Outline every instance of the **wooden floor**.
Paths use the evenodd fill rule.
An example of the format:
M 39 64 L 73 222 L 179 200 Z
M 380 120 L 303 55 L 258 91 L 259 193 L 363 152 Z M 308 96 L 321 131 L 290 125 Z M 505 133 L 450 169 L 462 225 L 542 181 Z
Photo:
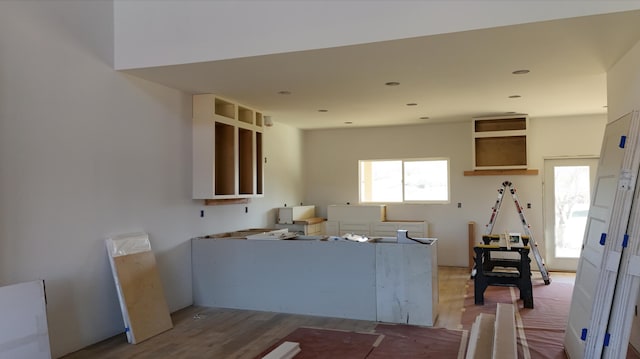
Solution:
M 63 357 L 68 359 L 90 358 L 94 359 L 107 358 L 195 358 L 222 358 L 226 359 L 239 358 L 254 358 L 267 348 L 297 328 L 304 326 L 366 332 L 371 332 L 377 323 L 372 321 L 342 319 L 264 312 L 190 306 L 171 315 L 175 328 L 136 345 L 128 344 L 124 333 Z M 462 329 L 461 318 L 469 272 L 468 268 L 439 267 L 439 313 L 435 326 L 451 329 Z

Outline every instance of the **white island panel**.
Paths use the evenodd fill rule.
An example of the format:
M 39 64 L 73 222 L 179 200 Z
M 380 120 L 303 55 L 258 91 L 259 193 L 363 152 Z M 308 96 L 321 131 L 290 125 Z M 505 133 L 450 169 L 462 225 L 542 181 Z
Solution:
M 437 316 L 438 293 L 437 256 L 436 241 L 429 245 L 421 244 L 376 244 L 376 255 L 377 315 L 377 320 L 383 322 L 401 323 L 428 326 L 433 326 Z
M 275 240 L 263 241 L 196 238 L 192 240 L 194 305 L 291 313 L 368 320 L 376 320 L 375 245 L 370 243 L 336 242 L 296 240 Z
M 381 238 L 382 243 L 362 243 L 345 241 L 295 240 L 256 240 L 209 238 L 203 237 L 192 239 L 193 288 L 195 305 L 289 313 L 432 326 L 437 316 L 438 293 L 437 240 L 429 239 L 430 244 L 398 244 L 396 238 Z

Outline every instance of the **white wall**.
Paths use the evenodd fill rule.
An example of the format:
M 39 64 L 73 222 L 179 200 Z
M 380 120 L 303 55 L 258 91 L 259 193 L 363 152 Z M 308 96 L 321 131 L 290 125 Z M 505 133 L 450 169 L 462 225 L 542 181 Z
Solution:
M 446 157 L 450 158 L 451 190 L 451 203 L 427 205 L 392 205 L 388 207 L 387 219 L 402 219 L 425 220 L 430 223 L 430 235 L 439 239 L 438 264 L 450 266 L 466 266 L 468 261 L 467 250 L 468 246 L 467 225 L 469 221 L 476 221 L 477 239 L 484 231 L 497 197 L 497 190 L 503 181 L 509 180 L 513 182 L 522 204 L 531 203 L 533 208 L 525 210 L 525 215 L 538 242 L 540 250 L 544 253 L 542 210 L 543 157 L 599 155 L 606 116 L 594 115 L 572 117 L 534 118 L 530 121 L 529 147 L 531 168 L 540 170 L 540 174 L 536 176 L 464 176 L 463 171 L 472 169 L 472 150 L 471 119 L 458 123 L 415 126 L 318 130 L 304 131 L 305 169 L 305 201 L 309 204 L 317 204 L 320 215 L 326 215 L 326 206 L 332 204 L 358 203 L 358 178 L 357 161 L 361 159 L 386 159 L 401 158 Z M 494 229 L 496 233 L 506 231 L 523 232 L 511 196 L 506 196 Z M 568 135 L 579 131 L 580 137 Z M 457 202 L 462 203 L 462 208 L 457 208 Z
M 209 1 L 195 0 L 117 0 L 115 5 L 116 69 L 122 69 L 188 63 L 348 45 L 532 22 L 636 9 L 640 8 L 639 1 L 537 1 L 533 0 L 512 2 L 496 0 L 486 1 L 437 1 L 387 0 L 370 1 L 348 0 L 335 1 L 317 0 L 292 1 L 288 0 Z
M 265 198 L 252 200 L 248 205 L 213 206 L 204 208 L 202 202 L 191 200 L 191 95 L 115 72 L 111 66 L 113 53 L 113 3 L 109 1 L 0 1 L 0 285 L 39 279 L 46 281 L 50 338 L 53 356 L 57 357 L 122 332 L 124 327 L 103 241 L 108 235 L 142 230 L 149 233 L 170 308 L 173 312 L 192 303 L 190 248 L 189 239 L 195 236 L 273 224 L 274 210 L 282 200 L 297 202 L 302 200 L 299 163 L 301 134 L 298 130 L 279 125 L 267 129 L 265 136 L 265 153 L 269 160 L 265 168 Z M 200 218 L 200 209 L 205 209 L 205 218 Z
M 640 110 L 640 41 L 617 63 L 613 67 L 607 74 L 607 81 L 609 120 L 614 120 L 627 113 L 634 110 Z M 630 342 L 636 349 L 640 351 L 640 318 L 635 314 L 631 331 Z M 640 307 L 640 296 L 639 294 L 638 305 Z
M 621 59 L 607 73 L 607 86 L 608 104 L 609 120 L 611 121 L 616 119 L 633 110 L 640 110 L 640 69 L 638 65 L 640 62 L 640 43 L 638 43 Z

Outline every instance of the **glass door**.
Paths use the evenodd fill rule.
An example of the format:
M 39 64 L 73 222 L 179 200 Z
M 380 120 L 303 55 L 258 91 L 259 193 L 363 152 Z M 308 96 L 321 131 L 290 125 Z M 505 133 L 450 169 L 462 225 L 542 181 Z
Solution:
M 598 158 L 564 158 L 560 159 L 546 159 L 544 167 L 544 216 L 546 265 L 549 270 L 576 271 L 584 238 L 584 234 L 589 208 L 591 192 L 598 163 Z

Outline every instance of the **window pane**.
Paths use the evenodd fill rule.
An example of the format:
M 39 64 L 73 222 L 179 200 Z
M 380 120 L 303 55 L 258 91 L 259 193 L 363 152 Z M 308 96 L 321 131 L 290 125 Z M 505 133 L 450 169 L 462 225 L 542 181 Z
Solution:
M 417 159 L 413 160 L 359 160 L 359 180 L 360 202 L 374 202 L 378 203 L 391 202 L 447 202 L 449 198 L 448 159 Z
M 586 224 L 588 216 L 590 199 L 589 166 L 558 166 L 554 168 L 554 180 L 555 216 L 556 220 L 555 227 L 555 256 L 558 258 L 579 258 Z
M 448 201 L 448 169 L 447 160 L 426 160 L 424 161 L 407 161 L 404 163 L 405 201 Z
M 402 202 L 402 161 L 361 161 L 360 175 L 361 179 L 360 190 L 361 194 L 360 197 L 362 202 Z

